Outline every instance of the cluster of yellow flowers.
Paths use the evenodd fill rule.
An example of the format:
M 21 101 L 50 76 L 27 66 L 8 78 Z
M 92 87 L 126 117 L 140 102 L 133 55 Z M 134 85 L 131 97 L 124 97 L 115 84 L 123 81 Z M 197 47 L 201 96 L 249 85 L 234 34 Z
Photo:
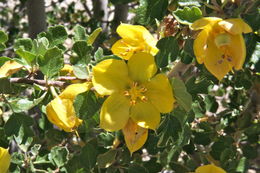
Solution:
M 122 129 L 126 144 L 131 153 L 141 148 L 147 140 L 148 133 L 148 129 L 156 130 L 160 122 L 160 113 L 167 113 L 172 111 L 175 100 L 173 94 L 172 88 L 166 75 L 157 72 L 154 55 L 159 51 L 156 47 L 157 40 L 151 35 L 147 29 L 142 26 L 125 24 L 120 24 L 116 31 L 122 38 L 115 43 L 112 47 L 112 52 L 123 59 L 110 59 L 104 60 L 97 64 L 93 69 L 92 83 L 73 84 L 66 88 L 63 92 L 47 105 L 47 116 L 50 121 L 67 132 L 73 132 L 83 121 L 76 117 L 73 105 L 73 101 L 77 94 L 84 92 L 93 87 L 100 96 L 108 96 L 101 108 L 100 117 L 100 127 L 110 132 Z M 241 69 L 245 59 L 246 50 L 242 33 L 247 33 L 253 30 L 241 19 L 230 19 L 224 20 L 220 18 L 212 17 L 206 17 L 196 21 L 191 25 L 191 29 L 196 30 L 202 30 L 198 35 L 194 43 L 194 52 L 199 64 L 204 63 L 207 69 L 216 77 L 220 80 L 234 67 L 236 70 Z M 213 165 L 207 165 L 197 168 L 195 173 L 226 173 L 222 169 Z
M 156 129 L 160 122 L 160 113 L 167 113 L 172 111 L 174 100 L 172 88 L 168 80 L 167 76 L 161 73 L 157 74 L 157 68 L 154 56 L 158 51 L 156 47 L 156 41 L 146 28 L 137 25 L 121 24 L 117 29 L 118 33 L 122 38 L 113 45 L 112 52 L 122 58 L 122 60 L 110 59 L 102 61 L 93 68 L 93 76 L 92 80 L 94 88 L 99 94 L 104 96 L 109 95 L 102 106 L 100 116 L 100 127 L 108 131 L 114 131 L 122 129 L 126 144 L 131 153 L 142 147 L 146 140 L 148 135 L 148 129 Z

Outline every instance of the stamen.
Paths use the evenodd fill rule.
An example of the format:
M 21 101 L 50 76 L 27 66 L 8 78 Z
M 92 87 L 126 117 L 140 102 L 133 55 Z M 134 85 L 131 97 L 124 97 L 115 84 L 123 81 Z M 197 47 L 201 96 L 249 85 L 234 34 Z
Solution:
M 124 91 L 124 95 L 126 96 L 130 96 L 130 95 L 129 91 Z

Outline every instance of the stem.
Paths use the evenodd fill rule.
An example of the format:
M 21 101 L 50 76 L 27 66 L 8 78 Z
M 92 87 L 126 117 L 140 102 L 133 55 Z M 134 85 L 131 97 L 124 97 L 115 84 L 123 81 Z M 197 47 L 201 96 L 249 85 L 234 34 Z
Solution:
M 2 94 L 2 96 L 4 100 L 9 106 L 13 113 L 14 113 L 14 111 L 11 105 L 7 99 L 6 98 L 4 94 Z
M 9 81 L 10 79 L 10 83 L 20 83 L 27 84 L 31 85 L 36 84 L 43 86 L 52 86 L 64 88 L 68 85 L 66 82 L 58 81 L 48 81 L 48 82 L 47 84 L 46 80 L 31 79 L 25 78 L 10 78 Z M 64 79 L 66 78 L 61 78 Z M 69 80 L 71 79 L 70 77 Z
M 58 97 L 58 95 L 54 87 L 52 86 L 50 86 L 50 89 L 52 94 L 54 98 Z

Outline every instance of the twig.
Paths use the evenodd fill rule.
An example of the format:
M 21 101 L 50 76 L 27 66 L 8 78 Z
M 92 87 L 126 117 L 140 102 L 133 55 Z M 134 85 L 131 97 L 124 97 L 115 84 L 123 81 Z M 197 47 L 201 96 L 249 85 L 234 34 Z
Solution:
M 13 113 L 14 111 L 11 104 L 10 103 L 7 99 L 3 93 L 2 96 L 2 97 L 4 100 L 9 106 L 12 111 Z
M 91 19 L 93 17 L 91 12 L 88 7 L 86 3 L 82 2 L 82 4 L 84 8 Z
M 66 82 L 58 81 L 48 81 L 48 85 L 46 81 L 46 80 L 31 79 L 25 78 L 10 78 L 10 82 L 13 83 L 20 83 L 27 84 L 31 85 L 36 84 L 43 86 L 54 86 L 63 88 L 67 86 L 68 84 Z

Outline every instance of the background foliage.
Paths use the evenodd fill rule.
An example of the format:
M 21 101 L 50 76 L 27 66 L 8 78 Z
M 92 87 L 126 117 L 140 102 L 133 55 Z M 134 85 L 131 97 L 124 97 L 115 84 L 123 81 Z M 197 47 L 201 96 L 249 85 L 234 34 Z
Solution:
M 112 0 L 107 2 L 105 8 L 101 7 L 97 9 L 94 1 L 85 0 L 75 1 L 54 0 L 45 2 L 46 20 L 48 28 L 35 38 L 28 38 L 28 28 L 26 0 L 14 1 L 0 0 L 0 67 L 8 60 L 13 59 L 26 67 L 30 72 L 24 69 L 8 78 L 0 78 L 0 147 L 9 148 L 12 158 L 10 172 L 66 172 L 70 173 L 97 172 L 106 172 L 110 173 L 123 172 L 170 172 L 183 173 L 193 171 L 202 164 L 215 163 L 230 173 L 258 172 L 260 168 L 259 151 L 260 119 L 260 68 L 259 1 L 249 0 L 133 0 Z M 115 28 L 121 22 L 144 25 L 159 39 L 157 46 L 160 50 L 156 57 L 156 62 L 161 71 L 167 73 L 171 71 L 171 81 L 177 102 L 173 111 L 162 116 L 161 124 L 156 131 L 149 131 L 149 137 L 144 147 L 131 155 L 127 149 L 121 132 L 109 133 L 99 128 L 99 110 L 105 98 L 100 98 L 91 90 L 78 95 L 74 101 L 75 113 L 85 122 L 78 128 L 79 137 L 74 133 L 67 133 L 54 126 L 46 119 L 46 106 L 53 98 L 50 89 L 51 84 L 59 92 L 66 86 L 72 83 L 89 80 L 92 67 L 100 61 L 110 58 L 119 58 L 111 54 L 110 47 L 119 38 L 115 32 Z M 204 16 L 212 16 L 226 18 L 240 17 L 253 28 L 254 32 L 244 35 L 247 48 L 247 58 L 242 70 L 228 74 L 222 81 L 218 81 L 215 77 L 208 72 L 204 66 L 197 63 L 192 48 L 193 43 L 196 33 L 190 30 L 188 25 Z M 67 75 L 61 73 L 64 63 L 73 65 L 73 73 L 72 78 L 61 78 Z M 51 81 L 48 86 L 46 80 Z

